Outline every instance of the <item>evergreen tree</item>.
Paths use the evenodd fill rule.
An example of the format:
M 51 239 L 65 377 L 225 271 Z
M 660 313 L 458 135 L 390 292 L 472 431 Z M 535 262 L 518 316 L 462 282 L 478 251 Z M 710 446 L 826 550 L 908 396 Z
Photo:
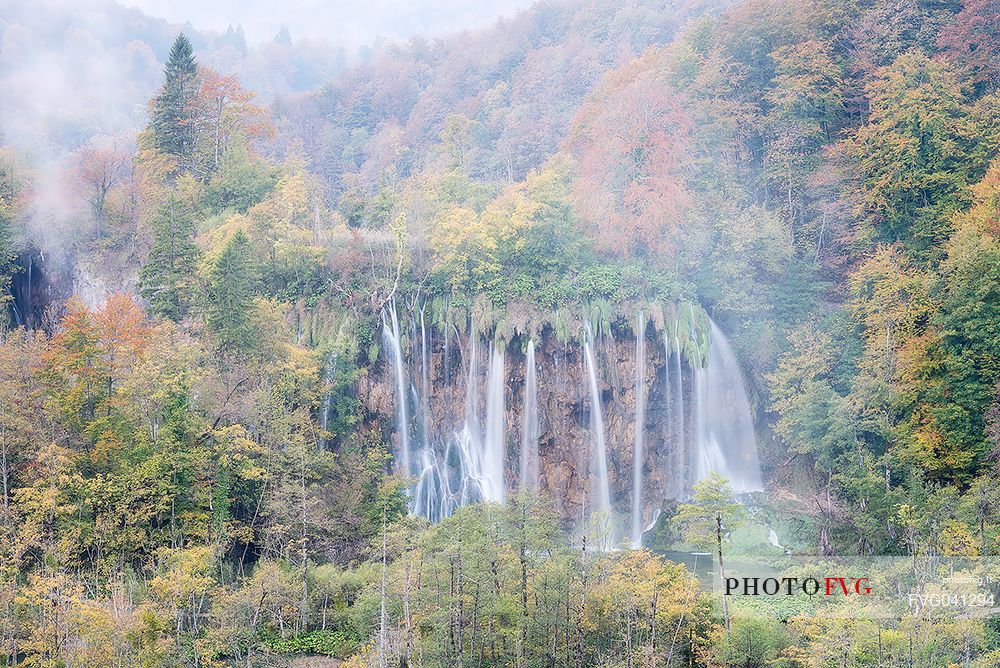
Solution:
M 0 150 L 0 308 L 5 307 L 6 303 L 12 300 L 11 290 L 12 276 L 17 268 L 15 262 L 17 255 L 13 222 L 17 214 L 17 200 L 23 186 L 17 175 L 15 164 Z
M 174 41 L 165 69 L 165 81 L 160 92 L 153 100 L 151 125 L 154 145 L 163 152 L 178 157 L 182 164 L 191 156 L 195 142 L 195 102 L 198 86 L 198 70 L 191 43 L 182 32 Z
M 250 240 L 243 231 L 237 231 L 227 243 L 211 270 L 209 280 L 207 323 L 216 336 L 220 348 L 232 352 L 249 352 L 256 340 L 252 316 L 255 278 L 253 252 Z
M 14 246 L 14 234 L 9 220 L 0 211 L 0 307 L 4 307 L 9 302 L 13 300 L 11 293 L 12 277 L 16 268 L 15 261 L 17 256 Z M 0 316 L 0 322 L 5 321 L 4 317 Z
M 195 267 L 199 252 L 193 238 L 195 230 L 194 215 L 191 207 L 173 194 L 159 210 L 151 222 L 153 242 L 149 258 L 141 273 L 141 294 L 150 303 L 150 313 L 178 321 L 184 316 L 190 303 Z

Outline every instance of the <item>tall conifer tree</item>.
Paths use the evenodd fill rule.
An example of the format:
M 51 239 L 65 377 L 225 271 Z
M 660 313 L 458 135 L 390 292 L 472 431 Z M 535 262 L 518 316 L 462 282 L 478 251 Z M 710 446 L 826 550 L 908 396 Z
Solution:
M 183 166 L 192 154 L 196 137 L 195 119 L 196 115 L 194 107 L 198 88 L 198 70 L 191 43 L 183 33 L 178 35 L 173 44 L 165 69 L 165 81 L 160 93 L 153 99 L 151 125 L 154 145 L 163 152 L 177 157 Z
M 233 352 L 249 352 L 256 340 L 252 316 L 255 275 L 255 265 L 250 238 L 241 230 L 236 232 L 228 242 L 212 268 L 209 279 L 207 323 L 218 339 L 220 348 Z
M 159 210 L 151 222 L 153 242 L 148 261 L 141 271 L 141 294 L 150 302 L 150 312 L 178 322 L 185 314 L 190 301 L 193 277 L 196 273 L 195 265 L 199 252 L 194 242 L 195 222 L 191 207 L 172 195 Z

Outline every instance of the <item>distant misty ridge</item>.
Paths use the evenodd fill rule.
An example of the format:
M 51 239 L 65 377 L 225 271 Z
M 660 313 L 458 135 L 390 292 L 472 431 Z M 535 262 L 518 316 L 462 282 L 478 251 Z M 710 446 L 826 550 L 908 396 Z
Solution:
M 529 0 L 423 1 L 399 3 L 383 0 L 328 3 L 311 0 L 277 6 L 272 3 L 224 1 L 209 3 L 187 0 L 171 3 L 154 0 L 120 3 L 109 0 L 40 0 L 28 3 L 15 0 L 0 0 L 0 144 L 12 145 L 39 162 L 59 158 L 95 137 L 131 134 L 146 123 L 146 104 L 161 83 L 163 62 L 174 38 L 180 31 L 190 36 L 200 63 L 227 74 L 234 74 L 264 101 L 316 89 L 333 78 L 352 60 L 365 59 L 378 44 L 417 35 L 434 36 L 488 25 L 529 5 Z
M 146 14 L 176 23 L 189 23 L 200 29 L 225 32 L 229 26 L 242 25 L 248 43 L 253 46 L 269 41 L 285 27 L 295 39 L 325 40 L 349 49 L 375 43 L 382 39 L 404 39 L 413 35 L 434 36 L 492 24 L 499 17 L 509 15 L 530 5 L 534 0 L 417 0 L 402 2 L 398 0 L 301 0 L 276 7 L 274 3 L 257 0 L 225 0 L 210 3 L 188 0 L 169 2 L 162 0 L 124 0 L 121 4 L 142 10 Z

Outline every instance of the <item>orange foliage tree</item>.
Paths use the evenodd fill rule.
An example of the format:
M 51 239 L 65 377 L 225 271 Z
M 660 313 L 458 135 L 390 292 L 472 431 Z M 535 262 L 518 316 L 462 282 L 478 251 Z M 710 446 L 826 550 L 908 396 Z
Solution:
M 69 299 L 58 333 L 53 337 L 45 354 L 46 374 L 54 407 L 67 426 L 79 433 L 86 433 L 103 407 L 106 414 L 111 410 L 109 400 L 113 396 L 117 384 L 129 371 L 146 348 L 149 327 L 144 314 L 129 294 L 116 294 L 109 297 L 102 307 L 93 311 L 78 296 Z
M 603 81 L 595 93 L 582 107 L 575 120 L 567 145 L 578 162 L 580 173 L 573 193 L 576 206 L 599 247 L 620 257 L 633 256 L 655 261 L 671 255 L 673 237 L 682 223 L 690 198 L 685 183 L 685 173 L 691 159 L 690 120 L 683 108 L 680 96 L 670 88 L 660 66 L 660 51 L 654 51 L 613 73 Z
M 273 132 L 266 110 L 254 103 L 255 94 L 243 88 L 237 77 L 223 75 L 209 68 L 201 68 L 200 73 L 200 85 L 196 103 L 199 108 L 199 116 L 205 132 L 204 136 L 210 143 L 211 161 L 212 169 L 216 169 L 223 154 L 233 138 L 238 135 L 242 135 L 249 139 L 253 139 L 268 136 Z
M 993 0 L 964 0 L 963 8 L 948 25 L 943 28 L 939 36 L 939 46 L 943 48 L 945 59 L 957 65 L 957 69 L 967 76 L 971 81 L 987 90 L 997 90 L 1000 86 L 1000 4 Z

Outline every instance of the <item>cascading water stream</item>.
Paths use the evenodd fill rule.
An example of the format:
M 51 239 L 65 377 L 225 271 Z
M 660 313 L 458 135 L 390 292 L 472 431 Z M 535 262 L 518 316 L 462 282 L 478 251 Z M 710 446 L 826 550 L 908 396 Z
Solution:
M 421 382 L 414 403 L 420 410 L 420 431 L 421 443 L 415 454 L 417 462 L 416 480 L 413 496 L 413 512 L 432 521 L 439 521 L 451 514 L 451 503 L 452 499 L 445 456 L 444 461 L 440 461 L 434 446 L 429 406 L 431 390 L 429 379 L 429 354 L 428 337 L 425 324 L 424 307 L 420 313 L 420 374 Z
M 644 463 L 644 443 L 646 394 L 645 369 L 645 334 L 646 320 L 641 309 L 637 321 L 635 355 L 635 406 L 633 465 L 632 502 L 631 517 L 631 543 L 634 548 L 641 547 L 643 529 L 642 518 L 643 471 Z
M 503 502 L 505 497 L 504 478 L 504 466 L 506 447 L 504 432 L 505 392 L 505 356 L 503 346 L 495 345 L 491 347 L 490 364 L 487 385 L 487 406 L 482 475 L 483 483 L 483 498 L 488 501 Z
M 396 386 L 397 420 L 396 429 L 400 439 L 401 473 L 408 478 L 412 472 L 410 462 L 409 424 L 407 406 L 407 395 L 404 365 L 401 348 L 399 324 L 394 303 L 389 311 L 390 315 L 388 320 L 385 310 L 382 311 L 383 329 L 383 335 L 386 343 L 392 350 Z
M 694 452 L 694 480 L 702 480 L 715 471 L 727 478 L 735 493 L 743 493 L 762 489 L 761 477 L 752 418 L 747 394 L 738 361 L 726 337 L 714 322 L 709 320 L 710 328 L 708 365 L 695 369 Z
M 664 370 L 651 375 L 662 379 L 664 408 L 653 413 L 655 424 L 646 425 L 651 390 L 646 347 L 648 320 L 641 311 L 635 323 L 634 378 L 624 379 L 627 366 L 615 363 L 618 346 L 609 339 L 598 340 L 589 321 L 581 345 L 586 371 L 584 390 L 590 397 L 590 452 L 579 452 L 577 473 L 588 479 L 580 505 L 581 521 L 594 523 L 607 548 L 625 532 L 610 532 L 616 516 L 630 512 L 628 535 L 633 546 L 639 546 L 649 518 L 644 516 L 649 484 L 646 466 L 650 433 L 666 439 L 670 453 L 659 478 L 668 480 L 667 493 L 678 499 L 690 494 L 690 485 L 716 471 L 728 478 L 734 491 L 741 493 L 762 488 L 749 403 L 736 357 L 723 332 L 709 319 L 699 316 L 708 326 L 707 338 L 697 327 L 693 305 L 690 311 L 691 336 L 689 369 L 685 371 L 679 321 L 663 334 Z M 487 352 L 476 334 L 463 335 L 449 322 L 441 343 L 445 359 L 441 377 L 447 379 L 451 348 L 458 352 L 466 378 L 464 414 L 451 415 L 447 408 L 448 386 L 436 392 L 430 381 L 434 373 L 433 333 L 429 331 L 424 308 L 408 318 L 410 354 L 403 350 L 399 319 L 394 304 L 382 311 L 384 343 L 394 380 L 397 470 L 413 482 L 408 491 L 412 511 L 435 522 L 450 516 L 460 506 L 480 501 L 503 502 L 507 495 L 506 372 L 505 345 L 492 344 Z M 539 451 L 541 437 L 538 367 L 544 364 L 533 339 L 525 343 L 524 384 L 520 407 L 518 484 L 521 489 L 537 490 L 543 469 Z M 630 509 L 611 507 L 609 437 L 627 444 L 627 436 L 607 433 L 608 425 L 634 418 Z M 634 414 L 606 423 L 606 412 L 619 404 L 604 405 L 601 389 L 603 381 L 616 388 L 631 382 L 634 386 Z M 551 350 L 551 378 L 546 390 L 561 398 L 580 391 L 566 377 L 564 350 Z M 577 429 L 569 411 L 558 411 L 547 424 L 556 435 Z M 323 397 L 320 424 L 325 432 L 333 415 L 331 395 Z M 599 343 L 613 365 L 603 380 L 596 357 Z M 324 374 L 329 384 L 335 376 L 336 358 L 331 352 Z M 708 347 L 701 367 L 696 346 Z
M 330 352 L 324 372 L 324 381 L 327 387 L 322 400 L 320 419 L 322 436 L 320 440 L 320 450 L 327 446 L 327 439 L 326 434 L 328 430 L 329 422 L 329 415 L 331 410 L 334 391 L 332 386 L 335 376 L 338 358 L 336 352 Z
M 593 334 L 591 326 L 587 321 L 584 348 L 591 400 L 591 418 L 592 432 L 591 445 L 592 455 L 596 460 L 597 484 L 596 495 L 597 499 L 596 510 L 609 517 L 611 509 L 607 453 L 602 406 L 594 356 Z
M 470 335 L 469 344 L 464 423 L 460 430 L 454 434 L 453 442 L 458 463 L 456 475 L 458 486 L 456 504 L 461 506 L 481 499 L 481 483 L 477 475 L 482 469 L 482 449 L 479 435 L 478 400 L 478 353 L 477 336 Z
M 422 307 L 420 315 L 421 353 L 421 391 L 419 397 L 419 405 L 421 412 L 422 444 L 424 448 L 430 448 L 431 442 L 430 434 L 431 430 L 430 411 L 429 407 L 431 391 L 429 377 L 429 353 L 427 332 L 425 325 L 424 310 Z
M 681 349 L 679 339 L 679 324 L 675 321 L 674 338 L 674 352 L 673 357 L 676 388 L 676 409 L 673 416 L 673 479 L 675 498 L 682 498 L 685 492 L 687 452 L 685 431 L 684 427 L 685 415 L 683 374 L 682 370 Z
M 449 505 L 450 495 L 447 486 L 447 480 L 433 450 L 429 447 L 424 447 L 418 453 L 418 462 L 420 469 L 414 489 L 412 508 L 413 512 L 426 518 L 431 521 L 439 521 L 450 514 Z
M 539 414 L 534 340 L 528 340 L 525 365 L 525 382 L 522 413 L 522 433 L 520 455 L 520 470 L 519 483 L 522 490 L 538 490 L 539 462 L 538 446 L 539 442 Z
M 491 348 L 487 380 L 486 425 L 484 430 L 480 429 L 478 408 L 478 354 L 476 337 L 472 335 L 470 345 L 470 359 L 466 403 L 466 415 L 462 429 L 455 434 L 454 441 L 459 462 L 457 477 L 459 484 L 457 506 L 478 501 L 502 502 L 505 497 L 504 481 L 505 439 L 504 435 L 505 387 L 505 357 L 503 347 L 497 346 Z

